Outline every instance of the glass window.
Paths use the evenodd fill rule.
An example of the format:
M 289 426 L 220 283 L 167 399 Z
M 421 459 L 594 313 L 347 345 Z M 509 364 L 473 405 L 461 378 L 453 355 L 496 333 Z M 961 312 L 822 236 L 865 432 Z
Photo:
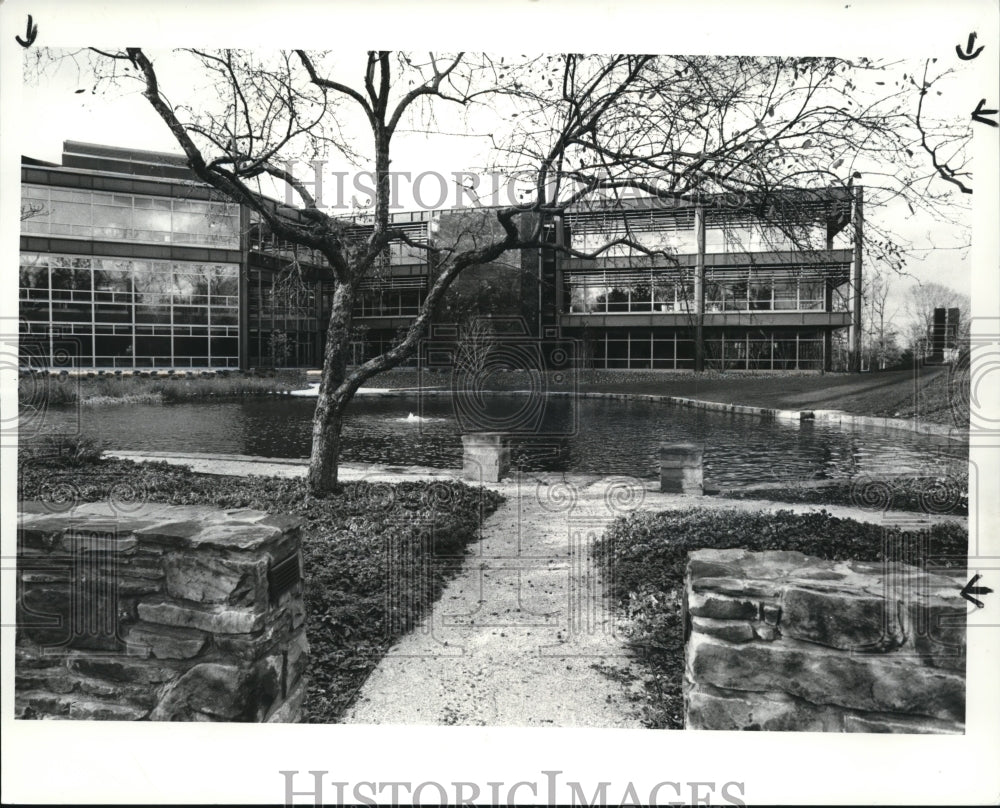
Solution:
M 52 205 L 50 216 L 50 220 L 54 223 L 73 225 L 90 225 L 92 221 L 92 206 L 88 203 L 84 204 L 65 202 L 60 202 Z
M 78 322 L 83 321 L 90 322 L 92 318 L 91 304 L 83 302 L 59 301 L 54 301 L 51 308 L 51 313 L 53 321 L 67 322 Z
M 239 352 L 239 342 L 237 338 L 217 338 L 213 337 L 210 342 L 210 347 L 213 360 L 217 358 L 226 356 L 237 357 Z
M 94 269 L 94 285 L 95 291 L 108 292 L 131 293 L 132 289 L 132 276 L 131 269 Z M 129 262 L 121 262 L 126 264 Z
M 173 341 L 175 355 L 188 357 L 203 356 L 207 357 L 208 351 L 208 337 L 182 337 L 174 336 Z
M 57 357 L 61 357 L 60 364 L 65 364 L 67 359 L 74 367 L 89 366 L 92 362 L 92 339 L 88 336 L 67 334 L 67 333 L 53 333 L 53 352 Z
M 171 215 L 166 211 L 151 209 L 140 209 L 133 212 L 133 226 L 136 230 L 149 231 L 156 231 L 166 233 L 170 231 L 171 227 Z
M 716 282 L 706 280 L 705 287 L 705 312 L 718 312 L 723 310 L 725 293 L 724 286 Z
M 649 337 L 638 334 L 633 334 L 630 339 L 630 367 L 649 367 L 649 361 L 651 357 L 652 346 Z
M 606 342 L 607 348 L 607 356 L 606 360 L 608 368 L 627 368 L 628 364 L 628 339 L 612 339 L 608 338 Z
M 802 280 L 799 285 L 800 308 L 806 310 L 820 310 L 824 308 L 825 300 L 824 301 L 825 285 L 823 281 L 808 281 Z
M 171 310 L 169 305 L 137 305 L 135 308 L 135 318 L 136 322 L 151 323 L 170 323 L 171 317 Z
M 172 232 L 175 234 L 194 234 L 204 232 L 207 228 L 207 223 L 203 214 L 181 213 L 174 211 L 172 218 Z
M 42 203 L 35 200 L 22 200 L 21 223 L 22 232 L 40 233 L 49 233 L 50 225 L 49 209 L 46 203 Z
M 53 290 L 91 290 L 92 273 L 89 267 L 78 266 L 74 259 L 58 258 L 53 265 L 51 271 L 51 284 Z
M 208 306 L 175 306 L 173 310 L 173 320 L 175 324 L 208 324 Z
M 92 210 L 95 226 L 109 228 L 116 228 L 125 229 L 131 227 L 132 221 L 131 208 L 124 208 L 116 206 L 98 205 L 94 205 Z
M 137 355 L 144 356 L 150 356 L 169 357 L 171 352 L 171 341 L 169 337 L 165 336 L 150 336 L 137 334 L 135 341 L 135 351 Z
M 128 336 L 105 335 L 99 334 L 94 336 L 94 347 L 95 353 L 99 356 L 114 358 L 115 357 L 131 357 L 133 354 L 133 342 L 132 337 Z
M 674 281 L 658 278 L 653 282 L 653 307 L 654 311 L 665 312 L 672 312 L 677 310 L 676 291 Z
M 629 290 L 630 302 L 630 306 L 629 310 L 633 312 L 648 312 L 652 310 L 652 295 L 650 282 L 637 282 L 632 284 Z
M 22 223 L 24 232 L 50 233 L 58 235 L 115 240 L 128 239 L 143 242 L 166 242 L 195 245 L 210 244 L 235 248 L 239 245 L 239 207 L 228 203 L 211 203 L 195 200 L 176 200 L 67 189 L 50 189 L 25 186 L 23 198 L 27 204 L 34 203 L 43 207 L 44 215 L 33 216 Z
M 231 265 L 63 256 L 24 254 L 19 269 L 22 302 L 21 313 L 24 322 L 59 322 L 63 331 L 88 340 L 95 336 L 116 338 L 94 343 L 95 359 L 85 349 L 81 364 L 116 367 L 169 367 L 173 362 L 171 338 L 182 340 L 181 347 L 195 351 L 181 355 L 178 366 L 208 366 L 208 334 L 210 321 L 217 327 L 212 330 L 220 360 L 211 363 L 230 367 L 238 365 L 238 267 Z M 139 322 L 135 332 L 146 340 L 137 356 L 131 352 L 133 321 Z M 207 292 L 210 288 L 237 293 L 209 298 Z M 393 290 L 390 296 L 398 308 L 401 290 Z M 301 300 L 308 305 L 311 296 L 301 294 Z M 175 295 L 184 305 L 173 303 Z
M 772 287 L 770 278 L 754 272 L 750 277 L 748 288 L 749 308 L 751 311 L 756 310 L 771 310 L 772 306 Z
M 586 291 L 586 287 L 580 284 L 573 284 L 568 287 L 570 305 L 569 310 L 572 313 L 582 313 L 587 311 Z
M 239 290 L 239 281 L 238 270 L 234 268 L 230 268 L 218 265 L 211 266 L 210 284 L 211 294 L 217 296 L 238 296 Z
M 725 309 L 733 311 L 746 311 L 748 307 L 747 297 L 748 287 L 748 283 L 744 281 L 742 281 L 725 284 Z
M 604 296 L 606 303 L 608 312 L 621 312 L 628 311 L 629 296 L 627 288 L 616 286 L 609 289 Z
M 141 264 L 137 262 L 134 268 L 134 284 L 136 293 L 144 295 L 149 294 L 157 295 L 168 294 L 172 288 L 170 269 L 170 265 L 161 263 Z
M 207 298 L 209 287 L 209 278 L 204 266 L 199 264 L 175 264 L 175 269 L 173 273 L 173 299 L 175 304 L 207 304 Z
M 94 315 L 95 320 L 107 323 L 131 323 L 132 319 L 132 307 L 127 305 L 122 305 L 100 301 L 95 304 Z
M 19 283 L 20 287 L 28 289 L 42 289 L 47 291 L 49 286 L 49 274 L 47 265 L 31 264 L 26 264 L 22 263 L 19 272 Z
M 774 308 L 777 310 L 793 310 L 798 308 L 797 293 L 797 283 L 793 280 L 781 280 L 775 282 L 774 289 Z
M 48 301 L 29 301 L 21 300 L 19 306 L 19 318 L 35 322 L 48 322 L 50 317 L 49 306 Z
M 89 204 L 91 195 L 88 191 L 56 188 L 49 188 L 48 193 L 53 202 L 57 201 L 70 202 L 85 202 Z

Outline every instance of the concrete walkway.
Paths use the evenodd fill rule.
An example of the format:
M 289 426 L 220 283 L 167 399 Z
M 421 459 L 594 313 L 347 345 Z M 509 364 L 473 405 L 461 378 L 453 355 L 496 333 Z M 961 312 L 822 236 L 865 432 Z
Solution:
M 827 511 L 836 516 L 912 526 L 924 521 L 922 514 L 881 514 L 855 508 L 682 496 L 658 492 L 658 481 L 582 474 L 532 473 L 487 486 L 504 494 L 507 500 L 483 525 L 482 536 L 425 620 L 394 645 L 365 683 L 343 721 L 364 724 L 446 724 L 508 726 L 641 727 L 621 680 L 635 680 L 622 635 L 604 595 L 601 563 L 591 558 L 591 546 L 612 519 L 637 509 L 658 511 L 696 506 L 749 510 Z M 115 452 L 113 456 L 178 463 L 206 473 L 304 475 L 306 462 L 240 456 Z M 378 466 L 342 465 L 341 480 L 365 479 L 389 482 L 427 478 L 459 479 L 459 471 Z
M 195 453 L 114 450 L 104 452 L 105 456 L 131 460 L 136 462 L 155 461 L 187 466 L 194 472 L 232 476 L 244 476 L 257 475 L 290 478 L 307 476 L 308 460 L 293 458 L 271 458 L 234 454 Z M 394 482 L 422 479 L 457 479 L 457 471 L 415 466 L 396 466 L 354 463 L 340 463 L 337 477 L 343 482 L 367 481 Z
M 604 597 L 601 573 L 590 557 L 592 543 L 621 510 L 604 500 L 609 491 L 625 505 L 643 498 L 642 486 L 610 488 L 598 477 L 533 475 L 494 487 L 506 494 L 508 500 L 483 525 L 482 538 L 465 561 L 462 572 L 449 583 L 427 619 L 392 648 L 362 688 L 356 702 L 343 719 L 345 723 L 380 724 L 450 724 L 504 726 L 639 727 L 622 686 L 594 667 L 628 669 L 632 665 Z

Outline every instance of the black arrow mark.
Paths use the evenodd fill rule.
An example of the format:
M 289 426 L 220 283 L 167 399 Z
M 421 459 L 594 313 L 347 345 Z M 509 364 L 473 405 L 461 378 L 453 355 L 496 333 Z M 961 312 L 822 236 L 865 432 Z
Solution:
M 966 50 L 963 52 L 960 46 L 956 45 L 956 51 L 959 58 L 963 60 L 971 60 L 977 57 L 984 50 L 984 45 L 973 51 L 975 40 L 977 36 L 976 32 L 972 32 L 969 36 Z
M 36 39 L 38 32 L 38 28 L 37 24 L 33 24 L 33 19 L 31 15 L 28 15 L 27 19 L 26 34 L 26 39 L 23 39 L 19 36 L 15 36 L 16 41 L 23 47 L 26 48 L 30 47 Z
M 976 574 L 963 588 L 960 593 L 963 598 L 974 604 L 979 608 L 983 608 L 984 604 L 979 600 L 973 597 L 973 595 L 985 595 L 993 592 L 993 590 L 987 587 L 979 587 L 973 585 L 983 576 Z
M 976 108 L 972 114 L 972 119 L 978 122 L 987 124 L 993 127 L 997 127 L 1000 124 L 984 116 L 996 115 L 1000 110 L 992 109 L 984 109 L 984 105 L 986 104 L 986 99 L 981 99 Z

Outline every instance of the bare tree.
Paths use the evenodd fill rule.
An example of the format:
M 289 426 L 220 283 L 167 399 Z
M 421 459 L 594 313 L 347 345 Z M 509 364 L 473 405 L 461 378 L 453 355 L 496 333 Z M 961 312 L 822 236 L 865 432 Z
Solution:
M 959 292 L 944 284 L 931 282 L 929 283 L 916 283 L 907 291 L 904 304 L 904 312 L 908 320 L 907 331 L 909 346 L 916 352 L 925 343 L 931 332 L 934 320 L 934 309 L 939 308 L 957 308 L 959 313 L 959 328 L 956 338 L 962 339 L 968 336 L 970 327 L 971 303 L 969 296 Z
M 511 63 L 485 56 L 368 52 L 358 66 L 356 82 L 332 56 L 299 50 L 274 54 L 188 49 L 180 53 L 192 62 L 177 74 L 170 73 L 170 58 L 130 48 L 90 50 L 91 66 L 102 81 L 137 80 L 145 98 L 179 144 L 196 176 L 228 199 L 248 206 L 276 237 L 320 254 L 335 285 L 313 427 L 309 486 L 318 495 L 335 489 L 344 409 L 364 381 L 411 356 L 449 286 L 467 268 L 492 262 L 513 248 L 549 246 L 572 258 L 639 255 L 671 260 L 673 250 L 634 231 L 624 215 L 595 243 L 547 243 L 542 229 L 546 220 L 593 203 L 613 207 L 622 194 L 639 192 L 667 204 L 727 196 L 750 217 L 802 245 L 825 246 L 826 235 L 814 212 L 800 216 L 780 202 L 786 188 L 825 191 L 865 183 L 869 205 L 903 196 L 915 206 L 926 205 L 926 195 L 909 196 L 917 168 L 912 159 L 913 116 L 902 109 L 902 93 L 876 87 L 878 67 L 865 60 L 782 58 L 551 55 Z M 493 113 L 488 126 L 474 133 L 493 141 L 495 159 L 489 165 L 519 179 L 520 202 L 497 206 L 449 243 L 422 243 L 391 224 L 393 139 L 409 126 L 429 136 L 439 130 L 436 116 L 448 109 L 469 110 L 486 101 Z M 365 280 L 378 271 L 388 245 L 395 240 L 425 253 L 435 272 L 419 312 L 400 340 L 385 352 L 349 369 L 353 306 Z M 307 184 L 286 167 L 288 157 L 325 157 L 332 153 L 370 168 L 375 179 L 368 227 L 361 231 L 334 211 L 324 211 Z M 297 198 L 294 206 L 275 204 L 260 194 L 263 179 L 286 185 Z M 190 85 L 201 85 L 201 96 L 180 97 Z M 218 103 L 206 102 L 205 87 Z
M 22 203 L 20 209 L 20 221 L 24 221 L 41 216 L 47 215 L 44 204 L 33 202 L 31 203 Z
M 937 60 L 925 60 L 919 83 L 914 73 L 904 74 L 904 78 L 916 90 L 918 97 L 914 119 L 914 127 L 919 135 L 919 146 L 929 157 L 931 166 L 936 175 L 957 188 L 964 194 L 973 194 L 972 175 L 968 165 L 966 151 L 971 139 L 971 129 L 967 121 L 962 125 L 956 125 L 948 122 L 928 120 L 928 99 L 933 94 L 939 96 L 944 92 L 937 87 L 955 71 L 947 70 L 932 74 L 931 67 Z
M 898 358 L 897 331 L 895 324 L 895 311 L 888 308 L 892 284 L 892 279 L 876 265 L 867 274 L 862 295 L 865 305 L 863 348 L 864 365 L 870 370 L 883 370 Z
M 481 315 L 473 315 L 460 324 L 458 332 L 457 347 L 455 361 L 456 370 L 467 377 L 473 378 L 480 374 L 486 366 L 490 356 L 497 344 L 497 338 L 489 318 Z

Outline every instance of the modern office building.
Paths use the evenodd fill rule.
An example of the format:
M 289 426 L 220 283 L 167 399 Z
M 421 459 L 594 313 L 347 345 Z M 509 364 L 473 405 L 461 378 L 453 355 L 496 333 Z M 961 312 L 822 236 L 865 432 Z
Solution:
M 788 191 L 771 198 L 766 227 L 753 199 L 712 198 L 669 205 L 639 198 L 593 206 L 545 222 L 547 241 L 571 249 L 514 250 L 492 265 L 470 268 L 455 284 L 438 318 L 452 321 L 476 314 L 519 320 L 527 337 L 579 339 L 581 365 L 591 368 L 689 370 L 694 368 L 801 370 L 839 369 L 845 362 L 840 346 L 859 333 L 861 194 L 855 191 Z M 20 302 L 22 363 L 37 368 L 149 369 L 319 367 L 333 287 L 314 253 L 276 240 L 248 208 L 226 201 L 194 177 L 180 156 L 66 141 L 61 165 L 22 159 Z M 356 306 L 353 361 L 360 362 L 388 348 L 416 316 L 435 274 L 424 251 L 393 243 L 379 271 L 368 281 Z M 415 241 L 450 240 L 478 214 L 467 210 L 395 213 L 392 221 Z M 591 258 L 583 256 L 622 236 L 655 252 L 651 255 L 618 247 Z M 774 197 L 783 209 L 775 217 Z
M 21 358 L 32 366 L 123 369 L 146 368 L 237 368 L 240 364 L 241 273 L 245 266 L 239 206 L 217 200 L 207 187 L 194 181 L 182 160 L 175 156 L 105 148 L 65 142 L 62 166 L 24 158 L 22 168 L 20 292 Z
M 774 200 L 719 196 L 668 205 L 641 199 L 616 202 L 608 209 L 592 208 L 566 215 L 561 238 L 575 250 L 587 254 L 620 237 L 663 252 L 649 258 L 633 250 L 605 253 L 596 258 L 564 258 L 555 262 L 556 287 L 549 317 L 561 336 L 579 338 L 584 346 L 584 361 L 594 368 L 684 369 L 703 368 L 755 370 L 829 370 L 838 363 L 839 337 L 860 329 L 860 303 L 850 291 L 860 285 L 860 205 L 861 193 L 785 191 L 778 198 L 780 209 L 758 210 Z

